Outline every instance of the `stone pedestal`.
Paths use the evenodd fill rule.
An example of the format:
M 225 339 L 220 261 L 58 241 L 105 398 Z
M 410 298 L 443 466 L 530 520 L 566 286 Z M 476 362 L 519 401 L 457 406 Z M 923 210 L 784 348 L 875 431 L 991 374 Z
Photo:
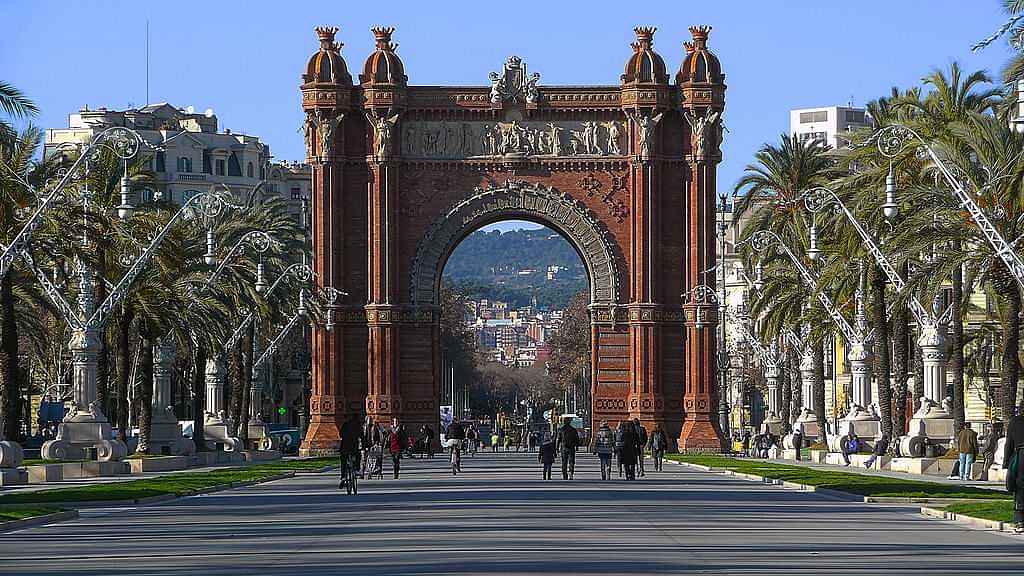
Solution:
M 253 421 L 252 419 L 248 424 L 248 436 L 251 446 L 256 450 L 268 451 L 276 448 L 268 426 L 261 418 L 258 414 Z
M 179 423 L 170 405 L 172 392 L 171 372 L 175 356 L 175 349 L 172 340 L 164 339 L 154 347 L 153 364 L 153 386 L 152 421 L 149 439 L 149 451 L 155 454 L 166 453 L 170 455 L 192 455 L 195 451 L 195 446 L 191 439 L 184 437 Z
M 3 440 L 2 431 L 0 431 L 0 486 L 6 486 L 24 484 L 28 482 L 28 475 L 26 471 L 19 468 L 23 461 L 23 451 L 19 444 L 13 441 Z
M 207 412 L 205 416 L 204 427 L 204 434 L 208 447 L 213 448 L 218 444 L 222 446 L 224 451 L 233 452 L 241 451 L 243 447 L 240 439 L 230 435 L 230 426 L 228 421 L 223 418 L 223 413 L 216 415 Z
M 56 438 L 44 443 L 41 450 L 41 458 L 56 460 L 78 460 L 87 458 L 87 449 L 95 449 L 95 458 L 100 461 L 119 461 L 127 455 L 127 448 L 121 441 L 114 438 L 110 425 L 101 414 L 71 412 L 59 426 Z

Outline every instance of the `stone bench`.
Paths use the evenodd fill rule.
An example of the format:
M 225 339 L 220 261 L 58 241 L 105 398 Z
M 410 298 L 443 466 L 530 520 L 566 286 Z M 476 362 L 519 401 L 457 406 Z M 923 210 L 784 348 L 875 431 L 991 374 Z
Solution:
M 159 472 L 183 470 L 189 467 L 191 463 L 191 458 L 187 456 L 165 456 L 163 457 L 146 457 L 127 460 L 131 467 L 132 474 L 140 474 L 152 472 Z

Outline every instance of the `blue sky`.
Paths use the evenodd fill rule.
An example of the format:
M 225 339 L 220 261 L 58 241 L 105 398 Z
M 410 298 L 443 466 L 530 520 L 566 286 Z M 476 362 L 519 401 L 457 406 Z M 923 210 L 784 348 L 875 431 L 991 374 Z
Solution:
M 984 68 L 996 75 L 1010 52 L 1003 41 L 973 55 L 969 46 L 996 30 L 1003 21 L 999 0 L 784 1 L 750 2 L 735 0 L 639 2 L 518 1 L 513 3 L 441 2 L 351 2 L 206 2 L 30 1 L 0 0 L 0 20 L 13 23 L 0 38 L 0 77 L 22 89 L 39 104 L 42 113 L 34 122 L 44 127 L 66 127 L 67 115 L 84 105 L 122 108 L 145 103 L 145 27 L 151 21 L 150 102 L 168 101 L 176 105 L 215 110 L 223 127 L 260 136 L 278 159 L 302 159 L 301 113 L 298 86 L 305 62 L 318 45 L 311 28 L 326 24 L 339 26 L 344 56 L 354 76 L 372 49 L 371 25 L 392 25 L 411 84 L 486 84 L 487 75 L 512 54 L 521 55 L 546 84 L 618 84 L 636 25 L 657 25 L 655 45 L 673 75 L 680 63 L 689 25 L 708 24 L 714 27 L 709 46 L 721 59 L 727 79 L 725 159 L 720 169 L 720 189 L 729 191 L 758 147 L 788 129 L 789 108 L 863 103 L 889 91 L 890 86 L 910 87 L 933 68 L 945 68 L 956 59 L 969 70 Z

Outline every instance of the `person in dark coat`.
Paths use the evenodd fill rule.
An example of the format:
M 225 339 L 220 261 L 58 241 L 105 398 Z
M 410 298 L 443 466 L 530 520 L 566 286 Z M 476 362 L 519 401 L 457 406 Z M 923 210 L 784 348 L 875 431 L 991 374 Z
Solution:
M 650 435 L 649 445 L 654 461 L 655 471 L 663 471 L 663 462 L 665 453 L 668 448 L 668 439 L 666 434 L 660 424 L 656 424 Z
M 602 480 L 609 480 L 611 476 L 611 459 L 615 449 L 615 435 L 608 425 L 607 421 L 602 421 L 599 429 L 595 437 L 594 446 L 594 452 L 598 455 L 600 462 Z
M 567 417 L 562 427 L 558 429 L 557 443 L 562 462 L 562 473 L 563 479 L 572 479 L 574 475 L 575 459 L 575 454 L 580 442 L 580 438 L 578 432 Z
M 1003 468 L 1010 470 L 1012 459 L 1016 457 L 1018 461 L 1016 465 L 1016 474 L 1011 476 L 1008 471 L 1006 483 L 1007 489 L 1014 494 L 1014 530 L 1018 533 L 1024 532 L 1024 416 L 1018 415 L 1010 419 L 1006 431 L 1006 440 L 1004 446 Z
M 548 434 L 544 434 L 541 438 L 538 453 L 538 461 L 542 464 L 543 480 L 551 480 L 552 469 L 555 458 L 556 449 L 554 439 Z
M 620 453 L 620 463 L 625 467 L 625 476 L 627 480 L 636 480 L 637 450 L 637 437 L 633 422 L 626 420 L 621 424 L 620 429 L 623 440 L 623 444 Z
M 361 426 L 359 414 L 351 413 L 340 429 L 340 470 L 341 476 L 338 488 L 344 488 L 348 478 L 349 469 L 359 470 L 360 450 L 362 446 L 363 433 Z
M 637 417 L 633 421 L 634 430 L 636 435 L 637 449 L 637 460 L 639 476 L 644 478 L 645 474 L 644 464 L 645 450 L 648 439 L 647 431 Z
M 614 450 L 617 462 L 618 471 L 618 475 L 621 479 L 623 475 L 623 462 L 622 449 L 625 443 L 624 434 L 624 423 L 620 422 L 615 431 L 615 445 Z
M 428 458 L 433 458 L 434 454 L 434 446 L 433 442 L 435 435 L 434 431 L 431 426 L 424 424 L 421 429 L 421 434 L 424 441 L 425 450 Z

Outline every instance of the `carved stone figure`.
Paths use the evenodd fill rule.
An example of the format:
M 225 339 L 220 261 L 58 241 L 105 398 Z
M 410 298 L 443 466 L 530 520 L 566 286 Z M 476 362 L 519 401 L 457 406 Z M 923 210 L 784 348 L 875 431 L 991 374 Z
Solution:
M 562 156 L 562 146 L 561 135 L 564 130 L 565 129 L 553 123 L 548 123 L 549 131 L 549 135 L 551 143 L 551 154 L 555 156 Z
M 312 156 L 316 153 L 313 147 L 313 132 L 315 125 L 311 116 L 307 116 L 307 118 L 303 124 L 304 138 L 305 149 L 307 156 Z
M 388 116 L 385 114 L 375 114 L 368 112 L 367 116 L 374 128 L 375 134 L 375 153 L 378 158 L 385 158 L 391 154 L 393 136 L 392 138 L 393 127 L 397 122 L 399 114 L 395 114 Z
M 525 102 L 531 104 L 535 103 L 539 100 L 538 83 L 541 76 L 537 73 L 528 76 L 526 64 L 518 56 L 511 56 L 505 63 L 501 74 L 494 72 L 489 73 L 489 79 L 491 83 L 490 102 L 497 104 L 507 101 L 514 102 Z
M 708 152 L 713 150 L 717 143 L 717 125 L 721 115 L 718 111 L 709 110 L 698 116 L 688 109 L 683 109 L 683 115 L 691 127 L 693 154 L 696 156 L 703 156 Z
M 525 101 L 529 104 L 534 104 L 538 102 L 539 98 L 539 94 L 537 84 L 540 78 L 540 74 L 535 72 L 529 76 L 529 77 L 526 81 L 524 89 L 525 93 Z
M 408 156 L 418 156 L 417 138 L 416 140 L 417 132 L 415 125 L 406 123 L 404 128 L 403 145 L 404 153 Z
M 333 153 L 335 132 L 342 120 L 345 114 L 340 113 L 334 116 L 329 111 L 317 111 L 317 123 L 318 135 L 320 142 L 321 156 L 328 156 Z
M 472 125 L 468 123 L 463 123 L 461 127 L 461 155 L 468 157 L 475 155 L 474 137 L 474 133 Z
M 654 129 L 663 116 L 663 112 L 653 116 L 649 114 L 641 113 L 633 113 L 628 116 L 637 125 L 638 131 L 638 154 L 643 158 L 649 158 L 651 152 Z
M 617 122 L 613 121 L 606 124 L 607 132 L 608 136 L 607 141 L 607 153 L 614 155 L 620 155 L 622 152 L 620 143 L 621 135 L 621 131 Z

